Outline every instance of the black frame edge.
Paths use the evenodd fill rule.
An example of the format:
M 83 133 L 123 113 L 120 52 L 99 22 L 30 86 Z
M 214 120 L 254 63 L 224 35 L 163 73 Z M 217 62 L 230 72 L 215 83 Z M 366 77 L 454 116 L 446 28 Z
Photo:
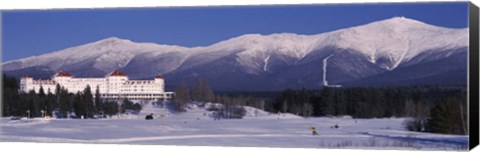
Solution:
M 480 94 L 479 87 L 479 28 L 479 9 L 476 5 L 469 1 L 469 62 L 469 85 L 468 89 L 469 95 L 469 146 L 470 150 L 474 148 L 479 145 L 479 92 Z

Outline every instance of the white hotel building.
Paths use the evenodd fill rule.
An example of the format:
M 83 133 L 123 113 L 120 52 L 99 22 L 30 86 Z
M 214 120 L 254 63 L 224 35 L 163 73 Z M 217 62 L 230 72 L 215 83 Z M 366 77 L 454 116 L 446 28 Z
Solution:
M 68 92 L 73 93 L 82 92 L 87 86 L 91 86 L 92 94 L 94 94 L 98 86 L 102 99 L 124 99 L 126 98 L 130 100 L 163 100 L 172 98 L 173 92 L 165 92 L 164 87 L 164 80 L 162 76 L 157 76 L 152 80 L 129 80 L 128 76 L 123 72 L 117 70 L 107 75 L 103 78 L 75 78 L 70 74 L 64 71 L 61 71 L 52 76 L 52 78 L 48 80 L 35 80 L 30 76 L 25 76 L 20 79 L 20 91 L 27 92 L 33 90 L 38 94 L 41 86 L 47 94 L 49 90 L 53 94 L 55 93 L 56 85 L 58 84 L 68 90 Z

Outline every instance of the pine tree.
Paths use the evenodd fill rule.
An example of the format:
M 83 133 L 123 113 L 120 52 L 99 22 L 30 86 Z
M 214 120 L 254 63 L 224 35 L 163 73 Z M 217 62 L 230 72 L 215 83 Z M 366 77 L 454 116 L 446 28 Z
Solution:
M 75 98 L 73 106 L 74 106 L 74 111 L 77 117 L 79 118 L 83 116 L 85 118 L 87 114 L 86 106 L 85 103 L 82 98 L 83 96 L 81 92 L 77 92 L 75 95 Z
M 103 109 L 103 104 L 101 99 L 101 95 L 99 90 L 99 86 L 97 85 L 95 93 L 95 103 L 96 113 L 102 113 L 102 112 L 104 108 Z
M 320 93 L 322 98 L 321 101 L 323 104 L 323 108 L 322 110 L 325 115 L 336 115 L 337 113 L 336 109 L 335 94 L 335 89 L 328 87 L 324 87 Z
M 447 98 L 431 110 L 431 118 L 428 122 L 428 130 L 435 133 L 456 134 L 466 134 L 466 123 L 464 123 L 466 114 L 460 111 L 463 106 L 459 99 L 453 98 Z
M 119 106 L 117 102 L 113 101 L 105 101 L 104 105 L 103 109 L 104 107 L 103 112 L 104 110 L 105 114 L 111 117 L 113 115 L 117 114 L 118 112 L 118 108 Z
M 69 95 L 68 90 L 67 90 L 63 87 L 62 87 L 59 89 L 58 90 L 59 86 L 57 85 L 58 94 L 56 94 L 56 99 L 59 106 L 59 110 L 61 117 L 66 117 L 70 111 L 71 112 L 72 112 L 71 103 L 70 104 L 71 100 L 69 99 Z
M 43 113 L 44 115 L 47 109 L 47 104 L 45 90 L 44 92 L 43 86 L 40 86 L 39 93 L 40 94 L 36 95 L 36 99 L 37 98 L 39 99 L 35 102 L 39 102 L 35 104 L 38 104 L 38 109 L 42 115 L 37 115 L 39 116 L 43 116 Z
M 93 118 L 94 113 L 96 110 L 95 105 L 94 107 L 93 97 L 90 86 L 88 85 L 87 85 L 83 92 L 83 96 L 82 98 L 85 103 L 84 102 L 85 108 L 85 117 L 88 118 Z
M 55 93 L 55 95 L 59 95 L 61 93 L 61 89 L 62 89 L 58 83 L 56 86 Z
M 3 106 L 1 111 L 0 116 L 8 116 L 17 115 L 17 116 L 21 115 L 21 111 L 20 113 L 21 108 L 19 102 L 19 98 L 17 81 L 14 77 L 10 77 L 4 74 L 3 73 L 3 78 L 2 82 L 3 88 L 3 97 L 2 106 Z
M 120 110 L 121 113 L 125 113 L 127 109 L 128 110 L 132 110 L 136 112 L 138 112 L 142 109 L 141 104 L 137 103 L 134 103 L 126 98 L 122 101 L 122 102 Z
M 48 116 L 52 116 L 52 112 L 55 108 L 54 102 L 55 104 L 54 95 L 49 91 L 46 97 L 45 102 L 45 114 Z
M 41 98 L 45 97 L 46 96 L 45 92 L 43 88 L 43 86 L 40 86 L 39 92 L 38 96 Z

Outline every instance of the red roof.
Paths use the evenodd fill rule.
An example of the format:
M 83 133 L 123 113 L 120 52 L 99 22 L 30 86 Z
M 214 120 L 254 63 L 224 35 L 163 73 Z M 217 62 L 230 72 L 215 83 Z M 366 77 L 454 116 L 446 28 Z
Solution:
M 69 73 L 65 71 L 61 70 L 62 71 L 58 72 L 56 76 L 70 77 L 71 77 L 73 76 Z
M 20 78 L 33 78 L 33 77 L 29 75 L 25 75 Z
M 155 78 L 164 79 L 163 76 L 159 75 L 155 76 Z
M 127 76 L 127 74 L 121 71 L 117 70 L 115 71 L 114 71 L 108 76 Z

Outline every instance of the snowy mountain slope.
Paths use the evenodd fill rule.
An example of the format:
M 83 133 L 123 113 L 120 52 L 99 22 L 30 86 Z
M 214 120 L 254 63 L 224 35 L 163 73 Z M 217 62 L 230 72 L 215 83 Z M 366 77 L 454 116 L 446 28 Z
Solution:
M 74 72 L 89 69 L 96 69 L 106 73 L 108 73 L 114 70 L 122 68 L 128 65 L 131 59 L 136 56 L 143 54 L 155 55 L 178 51 L 185 49 L 185 47 L 161 45 L 150 43 L 137 43 L 127 40 L 114 37 L 109 38 L 76 47 L 68 48 L 64 50 L 39 56 L 35 56 L 3 63 L 2 67 L 4 71 L 8 71 L 33 67 L 38 66 L 46 66 L 55 71 L 62 69 L 68 70 Z
M 420 64 L 415 64 L 415 66 L 409 66 L 399 67 L 395 70 L 387 73 L 384 73 L 362 79 L 343 83 L 348 86 L 380 86 L 384 84 L 396 85 L 431 84 L 438 84 L 461 85 L 466 85 L 467 79 L 467 53 L 465 50 L 464 52 L 455 54 L 446 58 L 442 58 L 438 60 L 432 60 L 423 62 Z M 417 61 L 414 58 L 412 61 L 413 62 Z
M 434 50 L 439 51 L 468 46 L 468 29 L 451 29 L 429 25 L 418 21 L 402 17 L 397 17 L 389 19 L 375 22 L 369 24 L 328 33 L 328 37 L 322 42 L 323 46 L 335 46 L 341 48 L 357 50 L 368 58 L 373 63 L 377 63 L 378 61 L 385 60 L 389 62 L 382 64 L 381 62 L 379 66 L 389 70 L 393 70 L 402 63 L 411 59 L 421 53 Z
M 131 79 L 150 78 L 159 74 L 166 75 L 167 82 L 173 87 L 183 81 L 192 82 L 199 78 L 208 79 L 215 89 L 230 90 L 246 90 L 250 89 L 271 90 L 279 90 L 287 88 L 297 88 L 301 87 L 316 88 L 322 87 L 322 81 L 327 81 L 331 84 L 338 84 L 345 83 L 395 71 L 400 68 L 412 67 L 426 63 L 444 59 L 467 51 L 468 43 L 468 28 L 462 29 L 452 29 L 435 26 L 411 19 L 400 17 L 396 17 L 379 21 L 363 25 L 315 35 L 304 35 L 289 33 L 283 33 L 266 35 L 254 34 L 243 35 L 219 42 L 209 46 L 186 48 L 188 47 L 161 45 L 150 43 L 138 43 L 113 37 L 84 45 L 70 48 L 57 52 L 7 62 L 2 64 L 5 73 L 17 76 L 24 74 L 35 75 L 36 71 L 27 69 L 42 69 L 46 71 L 55 72 L 62 69 L 72 72 L 76 76 L 102 76 L 116 69 L 120 69 L 128 72 Z M 322 69 L 324 63 L 328 65 L 324 75 Z M 322 61 L 329 56 L 328 62 Z M 459 69 L 449 69 L 446 71 L 454 71 Z M 323 80 L 325 74 L 327 80 Z

